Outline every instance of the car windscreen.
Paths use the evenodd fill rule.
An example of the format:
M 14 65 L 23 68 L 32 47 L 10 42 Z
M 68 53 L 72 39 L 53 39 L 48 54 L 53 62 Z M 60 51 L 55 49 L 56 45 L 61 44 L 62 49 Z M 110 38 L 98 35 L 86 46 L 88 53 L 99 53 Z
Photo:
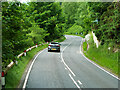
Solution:
M 59 44 L 56 42 L 51 42 L 51 44 Z

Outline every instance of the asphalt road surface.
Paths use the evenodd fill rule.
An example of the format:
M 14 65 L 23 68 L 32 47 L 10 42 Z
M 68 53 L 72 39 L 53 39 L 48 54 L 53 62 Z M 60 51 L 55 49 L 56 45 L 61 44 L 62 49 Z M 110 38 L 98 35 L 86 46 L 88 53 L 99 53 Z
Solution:
M 117 79 L 99 68 L 95 65 L 88 61 L 80 52 L 80 47 L 82 39 L 81 37 L 68 35 L 66 37 L 67 39 L 63 42 L 61 44 L 61 52 L 48 52 L 48 50 L 46 49 L 42 52 L 39 54 L 34 63 L 30 73 L 26 84 L 26 88 L 118 88 L 118 79 Z

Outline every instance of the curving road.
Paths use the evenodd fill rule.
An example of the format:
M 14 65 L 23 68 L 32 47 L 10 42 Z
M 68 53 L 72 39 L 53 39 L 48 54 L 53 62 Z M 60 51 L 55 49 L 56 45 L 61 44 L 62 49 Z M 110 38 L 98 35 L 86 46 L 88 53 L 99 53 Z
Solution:
M 47 49 L 44 50 L 37 56 L 30 73 L 28 79 L 26 80 L 27 82 L 25 86 L 27 87 L 25 88 L 81 88 L 79 89 L 84 88 L 118 88 L 118 79 L 114 77 L 105 71 L 101 69 L 94 64 L 87 60 L 82 54 L 80 50 L 80 46 L 82 41 L 82 38 L 77 36 L 66 35 L 66 39 L 67 38 L 64 42 L 61 43 L 61 51 L 60 53 L 56 52 L 47 52 Z

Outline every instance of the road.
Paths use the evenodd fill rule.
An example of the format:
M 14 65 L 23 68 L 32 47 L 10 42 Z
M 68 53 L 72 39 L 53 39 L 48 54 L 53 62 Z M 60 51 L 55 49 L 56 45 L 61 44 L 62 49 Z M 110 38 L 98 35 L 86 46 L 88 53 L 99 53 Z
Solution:
M 26 84 L 26 88 L 118 88 L 118 80 L 114 77 L 107 73 L 90 62 L 80 53 L 80 47 L 82 39 L 81 37 L 75 36 L 66 35 L 66 39 L 67 38 L 64 42 L 61 43 L 61 52 L 48 52 L 47 49 L 43 50 L 37 57 L 33 65 Z

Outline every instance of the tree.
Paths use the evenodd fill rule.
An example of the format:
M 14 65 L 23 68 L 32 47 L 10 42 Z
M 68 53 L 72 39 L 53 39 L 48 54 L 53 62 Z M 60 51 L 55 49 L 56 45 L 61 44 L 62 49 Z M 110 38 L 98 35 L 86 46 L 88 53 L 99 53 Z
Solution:
M 68 28 L 72 26 L 75 22 L 76 17 L 75 19 L 75 17 L 79 6 L 79 3 L 77 2 L 63 2 L 61 6 L 62 7 L 65 18 L 65 22 L 67 25 L 66 29 L 67 28 Z
M 35 4 L 34 2 L 34 7 L 35 7 L 33 11 L 34 13 L 32 14 L 36 17 L 34 18 L 32 18 L 36 21 L 34 22 L 38 24 L 40 28 L 42 28 L 49 33 L 49 36 L 46 36 L 45 39 L 46 41 L 50 41 L 56 38 L 62 37 L 60 36 L 63 34 L 63 30 L 62 29 L 64 28 L 61 28 L 63 23 L 64 23 L 63 20 L 64 22 L 64 17 L 62 16 L 61 9 L 59 3 L 47 2 L 36 2 Z M 30 2 L 29 4 L 31 4 Z M 59 32 L 61 33 L 58 33 Z
M 62 36 L 64 31 L 64 17 L 63 17 L 61 8 L 59 4 L 60 3 L 46 2 L 30 2 L 26 4 L 27 3 L 13 2 L 3 2 L 2 5 L 2 31 L 2 40 L 2 53 L 3 67 L 7 66 L 12 60 L 15 60 L 16 56 L 24 50 L 33 45 L 45 42 L 45 40 L 51 40 L 56 39 Z
M 107 11 L 106 11 L 101 15 L 100 22 L 100 27 L 98 28 L 99 29 L 94 31 L 98 34 L 97 35 L 101 36 L 98 38 L 103 41 L 104 41 L 103 44 L 105 41 L 109 43 L 111 42 L 115 42 L 113 43 L 119 44 L 120 42 L 120 33 L 119 35 L 120 31 L 119 28 L 120 30 L 120 20 L 119 22 L 120 17 L 119 12 L 120 14 L 120 3 L 112 3 L 108 8 L 107 6 Z
M 3 62 L 8 61 L 9 64 L 10 60 L 10 59 L 14 59 L 14 55 L 15 57 L 18 53 L 18 52 L 22 47 L 21 39 L 22 40 L 24 39 L 24 35 L 25 35 L 22 29 L 23 29 L 22 24 L 23 26 L 22 22 L 23 23 L 22 15 L 20 7 L 21 3 L 19 2 L 13 2 L 9 3 L 7 2 L 3 2 L 2 5 L 2 20 L 3 18 L 2 23 L 2 40 L 3 38 L 2 42 L 3 40 L 2 45 L 2 49 L 3 53 L 2 51 L 3 54 L 2 59 L 3 57 Z

